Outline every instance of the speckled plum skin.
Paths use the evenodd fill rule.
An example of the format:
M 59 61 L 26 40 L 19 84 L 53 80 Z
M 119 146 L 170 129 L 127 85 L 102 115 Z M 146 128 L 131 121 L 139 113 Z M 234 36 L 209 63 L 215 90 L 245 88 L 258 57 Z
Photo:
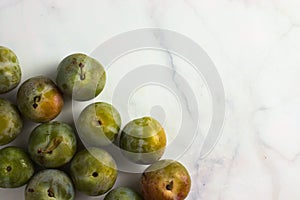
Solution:
M 67 174 L 62 171 L 54 169 L 47 169 L 39 172 L 30 180 L 25 189 L 25 200 L 74 200 L 75 196 L 75 193 L 73 185 L 71 180 L 68 176 Z
M 77 124 L 78 133 L 81 138 L 86 146 L 103 146 L 108 145 L 115 141 L 119 133 L 121 124 L 121 120 L 119 112 L 110 104 L 103 102 L 98 102 L 91 104 L 84 109 L 80 114 L 78 119 Z
M 137 193 L 133 190 L 127 187 L 119 187 L 112 190 L 105 196 L 104 200 L 143 200 L 143 198 Z
M 57 76 L 56 81 L 61 91 L 67 96 L 71 97 L 75 100 L 84 101 L 92 99 L 100 94 L 104 87 L 106 82 L 106 74 L 104 69 L 102 65 L 95 59 L 84 54 L 80 53 L 76 53 L 68 56 L 62 60 L 58 67 L 57 72 Z
M 0 94 L 2 94 L 8 92 L 12 90 L 20 83 L 21 77 L 21 70 L 18 59 L 14 52 L 6 47 L 0 46 Z
M 117 171 L 117 167 L 115 162 L 109 153 L 99 148 L 92 147 L 81 151 L 77 153 L 71 162 L 70 171 L 72 179 L 76 189 L 90 196 L 96 196 L 104 194 L 112 188 L 116 180 L 118 172 Z
M 76 137 L 73 128 L 66 123 L 54 121 L 55 122 L 49 122 L 42 124 L 38 125 L 32 132 L 29 138 L 28 147 L 28 151 L 32 159 L 38 164 L 47 168 L 56 168 L 61 166 L 69 162 L 75 154 L 77 146 Z
M 0 187 L 5 188 L 16 188 L 22 186 L 27 183 L 34 173 L 34 167 L 32 162 L 27 154 L 23 149 L 16 147 L 10 146 L 12 147 L 7 147 L 0 150 Z
M 184 200 L 187 196 L 190 190 L 191 186 L 191 181 L 190 176 L 186 168 L 182 164 L 177 161 L 169 160 L 161 160 L 156 162 L 147 168 L 143 174 L 141 178 L 141 188 L 143 197 L 148 200 Z
M 0 98 L 0 146 L 3 145 L 7 144 L 11 142 L 21 133 L 23 125 L 23 122 L 18 110 L 17 110 L 16 106 L 15 106 L 7 100 Z
M 23 115 L 30 120 L 38 123 L 47 122 L 53 119 L 58 116 L 61 111 L 64 104 L 63 98 L 61 93 L 57 87 L 52 80 L 44 76 L 36 76 L 38 77 L 33 77 L 25 81 L 20 87 L 17 94 L 17 104 L 20 111 L 22 115 Z
M 124 128 L 121 133 L 119 145 L 122 150 L 122 154 L 131 161 L 135 163 L 142 164 L 149 164 L 153 163 L 161 158 L 164 152 L 166 145 L 166 135 L 164 129 L 158 121 L 151 117 L 143 117 L 134 120 L 128 123 Z

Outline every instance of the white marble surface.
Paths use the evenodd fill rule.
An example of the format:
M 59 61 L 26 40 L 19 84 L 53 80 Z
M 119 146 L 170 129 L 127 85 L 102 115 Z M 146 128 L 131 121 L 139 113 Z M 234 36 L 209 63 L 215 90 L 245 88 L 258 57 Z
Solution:
M 90 53 L 102 43 L 118 34 L 141 28 L 156 27 L 175 31 L 192 39 L 204 49 L 214 63 L 222 79 L 226 97 L 226 113 L 222 136 L 211 153 L 201 160 L 199 154 L 211 115 L 208 92 L 200 81 L 192 78 L 192 73 L 184 68 L 184 64 L 177 60 L 174 65 L 185 74 L 194 88 L 200 88 L 196 95 L 203 98 L 202 105 L 203 111 L 198 114 L 202 122 L 200 126 L 201 133 L 196 144 L 178 159 L 186 165 L 192 176 L 192 189 L 187 199 L 192 200 L 296 200 L 300 199 L 300 162 L 299 158 L 300 148 L 300 92 L 299 88 L 300 58 L 300 1 L 296 0 L 151 0 L 89 0 L 85 1 L 57 0 L 38 1 L 30 0 L 0 0 L 0 45 L 13 49 L 19 58 L 23 71 L 23 79 L 44 73 L 54 79 L 56 66 L 64 56 L 74 52 Z M 131 66 L 147 64 L 154 59 L 170 67 L 170 58 L 163 54 L 144 52 L 141 56 L 138 52 L 117 61 L 108 73 L 112 77 L 123 76 L 116 66 L 124 64 Z M 144 97 L 150 101 L 152 97 L 156 104 L 168 105 L 168 94 L 164 96 L 165 101 L 157 100 L 151 92 L 160 90 L 154 87 L 135 92 L 139 95 L 134 99 L 129 107 L 130 117 L 158 112 L 160 108 L 151 109 L 149 102 L 142 106 Z M 0 189 L 0 200 L 23 199 L 23 187 L 17 189 L 9 190 Z M 127 185 L 138 189 L 138 175 L 122 173 L 116 185 Z M 26 146 L 26 140 L 34 124 L 28 121 L 21 136 L 9 145 Z M 167 115 L 161 119 L 168 126 L 168 130 L 177 130 L 178 126 L 170 126 L 178 120 L 175 114 L 171 118 Z M 66 120 L 71 123 L 71 104 L 67 104 L 58 119 Z M 107 101 L 111 98 L 109 88 L 117 84 L 111 79 L 106 90 L 99 98 Z M 16 90 L 8 94 L 0 96 L 14 101 Z M 77 192 L 77 199 L 102 199 L 103 197 L 91 198 Z

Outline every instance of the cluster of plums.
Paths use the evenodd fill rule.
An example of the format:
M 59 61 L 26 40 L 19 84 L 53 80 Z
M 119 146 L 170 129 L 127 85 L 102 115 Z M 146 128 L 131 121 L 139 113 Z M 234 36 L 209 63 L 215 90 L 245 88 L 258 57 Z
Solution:
M 60 63 L 57 70 L 56 84 L 49 77 L 42 76 L 32 77 L 22 83 L 18 90 L 16 99 L 17 107 L 7 100 L 0 98 L 0 146 L 8 144 L 14 140 L 22 131 L 23 123 L 22 116 L 34 122 L 39 123 L 31 132 L 28 142 L 28 147 L 26 151 L 18 147 L 10 146 L 0 149 L 0 188 L 15 188 L 27 184 L 25 191 L 25 200 L 53 199 L 70 200 L 75 198 L 75 189 L 91 196 L 96 196 L 106 194 L 104 200 L 114 200 L 118 199 L 131 200 L 143 199 L 148 200 L 181 200 L 186 198 L 190 190 L 191 180 L 188 172 L 182 164 L 173 160 L 160 160 L 166 148 L 166 134 L 160 123 L 152 117 L 144 117 L 132 120 L 121 130 L 121 118 L 119 113 L 113 105 L 103 102 L 96 102 L 89 105 L 82 110 L 77 121 L 77 132 L 69 125 L 63 122 L 53 121 L 60 113 L 64 104 L 64 97 L 69 97 L 77 101 L 85 101 L 93 99 L 103 90 L 106 80 L 106 74 L 104 69 L 98 61 L 86 55 L 78 53 L 67 56 Z M 102 149 L 101 146 L 113 145 L 118 144 L 123 155 L 131 162 L 150 165 L 141 176 L 141 195 L 127 187 L 117 187 L 112 190 L 118 175 L 117 165 L 110 153 Z M 18 60 L 14 52 L 5 47 L 0 47 L 0 94 L 6 93 L 14 89 L 21 82 L 21 71 Z M 80 132 L 80 138 L 92 145 L 83 150 L 77 151 L 77 136 Z M 70 164 L 68 172 L 64 172 L 57 168 L 67 164 Z M 36 173 L 34 163 L 44 168 Z

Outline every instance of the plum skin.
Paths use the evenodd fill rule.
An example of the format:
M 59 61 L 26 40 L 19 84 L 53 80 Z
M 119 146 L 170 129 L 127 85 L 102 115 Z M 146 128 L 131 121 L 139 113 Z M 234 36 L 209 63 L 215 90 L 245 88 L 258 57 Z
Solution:
M 21 70 L 18 59 L 14 52 L 8 48 L 6 47 L 0 46 L 0 94 L 6 93 L 12 90 L 17 87 L 21 80 Z
M 54 121 L 53 122 L 49 122 L 41 124 L 36 127 L 35 128 L 30 135 L 28 143 L 28 151 L 32 159 L 38 164 L 45 167 L 50 168 L 56 168 L 61 166 L 69 162 L 76 153 L 77 145 L 76 137 L 73 128 L 67 124 L 62 122 Z
M 22 186 L 27 183 L 34 173 L 34 166 L 32 162 L 26 152 L 22 149 L 18 147 L 10 146 L 11 147 L 6 147 L 0 150 L 0 187 L 5 188 L 16 188 Z
M 34 175 L 30 181 L 28 183 L 25 189 L 25 200 L 41 200 L 41 199 L 45 200 L 50 199 L 48 200 L 57 199 L 70 200 L 74 200 L 75 196 L 75 193 L 73 184 L 71 180 L 67 174 L 62 171 L 54 169 L 47 169 L 41 171 Z
M 85 149 L 77 153 L 71 162 L 70 169 L 70 174 L 76 189 L 90 196 L 96 196 L 104 194 L 112 188 L 116 180 L 118 172 L 117 170 L 117 166 L 115 162 L 109 153 L 104 150 L 94 147 L 90 147 L 92 148 Z
M 143 117 L 131 121 L 124 127 L 121 133 L 119 144 L 122 154 L 129 160 L 135 163 L 142 164 L 151 164 L 160 159 L 165 151 L 166 143 L 166 135 L 164 129 L 158 121 L 151 117 Z
M 174 200 L 172 199 L 180 200 L 184 200 L 187 196 L 190 190 L 191 186 L 191 179 L 189 174 L 187 170 L 180 162 L 172 160 L 167 159 L 165 160 L 161 160 L 156 162 L 147 168 L 142 175 L 141 180 L 141 188 L 143 197 L 148 200 Z
M 30 120 L 38 123 L 47 122 L 53 119 L 58 116 L 61 111 L 64 104 L 63 98 L 61 93 L 57 87 L 52 80 L 47 77 L 43 76 L 37 76 L 26 80 L 20 87 L 17 94 L 17 105 L 22 115 L 23 115 Z
M 133 190 L 127 187 L 118 187 L 112 190 L 105 196 L 104 200 L 143 200 L 143 198 L 137 193 Z
M 121 122 L 121 118 L 119 112 L 110 104 L 103 102 L 96 102 L 89 105 L 81 112 L 77 121 L 77 125 L 78 133 L 84 143 L 88 146 L 105 146 L 110 144 L 115 141 L 117 137 L 120 130 Z
M 21 133 L 23 125 L 23 121 L 16 106 L 11 103 L 7 100 L 0 98 L 0 146 L 3 145 L 7 144 L 11 142 Z
M 99 95 L 104 88 L 106 81 L 106 74 L 104 69 L 102 65 L 95 59 L 91 57 L 81 53 L 76 53 L 68 56 L 63 59 L 60 63 L 57 70 L 57 74 L 56 81 L 58 86 L 63 93 L 67 96 L 72 97 L 72 99 L 80 101 L 85 101 L 90 100 Z

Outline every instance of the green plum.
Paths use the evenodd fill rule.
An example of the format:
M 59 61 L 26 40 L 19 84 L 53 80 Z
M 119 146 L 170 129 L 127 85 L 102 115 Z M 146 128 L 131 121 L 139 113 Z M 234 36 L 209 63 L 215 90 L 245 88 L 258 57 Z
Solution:
M 22 186 L 26 184 L 33 175 L 34 173 L 34 165 L 25 151 L 20 148 L 11 146 L 12 147 L 7 147 L 0 150 L 0 187 L 5 188 L 14 188 Z
M 104 200 L 143 200 L 143 198 L 137 193 L 133 190 L 127 187 L 119 187 L 112 190 L 105 196 Z
M 104 69 L 102 65 L 95 59 L 84 54 L 80 53 L 76 53 L 68 56 L 61 61 L 58 67 L 56 81 L 61 91 L 66 95 L 73 98 L 74 100 L 83 101 L 92 99 L 100 94 L 104 87 L 106 82 L 106 74 Z
M 44 76 L 36 76 L 38 77 L 33 77 L 25 81 L 20 87 L 17 94 L 17 104 L 20 111 L 22 115 L 23 115 L 31 121 L 40 123 L 43 122 L 47 122 L 53 119 L 58 116 L 62 109 L 64 103 L 63 98 L 59 90 L 52 80 Z
M 18 59 L 14 52 L 6 47 L 0 46 L 0 94 L 8 92 L 12 90 L 20 83 L 21 77 L 21 70 Z
M 189 174 L 186 168 L 182 164 L 177 161 L 169 160 L 161 160 L 156 162 L 147 168 L 143 174 L 141 178 L 141 184 L 142 194 L 145 199 L 150 200 L 184 200 L 187 196 L 190 190 L 191 186 L 191 179 Z
M 75 193 L 73 185 L 71 180 L 68 176 L 67 174 L 62 171 L 54 169 L 47 169 L 39 172 L 30 180 L 25 189 L 25 200 L 54 200 L 52 199 L 59 200 L 73 200 L 75 197 Z
M 0 98 L 0 145 L 4 145 L 9 143 L 15 139 L 21 132 L 23 126 L 23 122 L 19 113 L 16 106 L 15 106 L 7 100 Z
M 121 124 L 121 120 L 119 112 L 110 104 L 102 102 L 98 102 L 91 104 L 84 109 L 80 114 L 77 123 L 78 132 L 81 138 L 85 143 L 86 145 L 91 146 L 102 146 L 110 144 L 115 141 L 118 135 L 120 128 Z
M 90 196 L 96 196 L 101 195 L 105 193 L 112 188 L 116 180 L 118 172 L 117 173 L 117 168 L 116 164 L 114 160 L 109 153 L 99 148 L 93 147 L 81 151 L 77 153 L 71 162 L 70 171 L 73 182 L 74 182 L 75 188 L 81 191 Z
M 75 154 L 77 145 L 76 138 L 73 128 L 66 123 L 54 121 L 55 122 L 49 122 L 42 124 L 38 125 L 32 132 L 29 138 L 28 146 L 28 150 L 31 158 L 38 164 L 45 167 L 50 168 L 54 168 L 59 167 L 69 162 Z
M 129 122 L 124 128 L 121 133 L 119 145 L 122 150 L 123 155 L 131 161 L 140 164 L 150 164 L 160 159 L 164 152 L 166 145 L 166 136 L 165 132 L 163 128 L 159 122 L 153 118 L 149 117 L 142 117 Z

